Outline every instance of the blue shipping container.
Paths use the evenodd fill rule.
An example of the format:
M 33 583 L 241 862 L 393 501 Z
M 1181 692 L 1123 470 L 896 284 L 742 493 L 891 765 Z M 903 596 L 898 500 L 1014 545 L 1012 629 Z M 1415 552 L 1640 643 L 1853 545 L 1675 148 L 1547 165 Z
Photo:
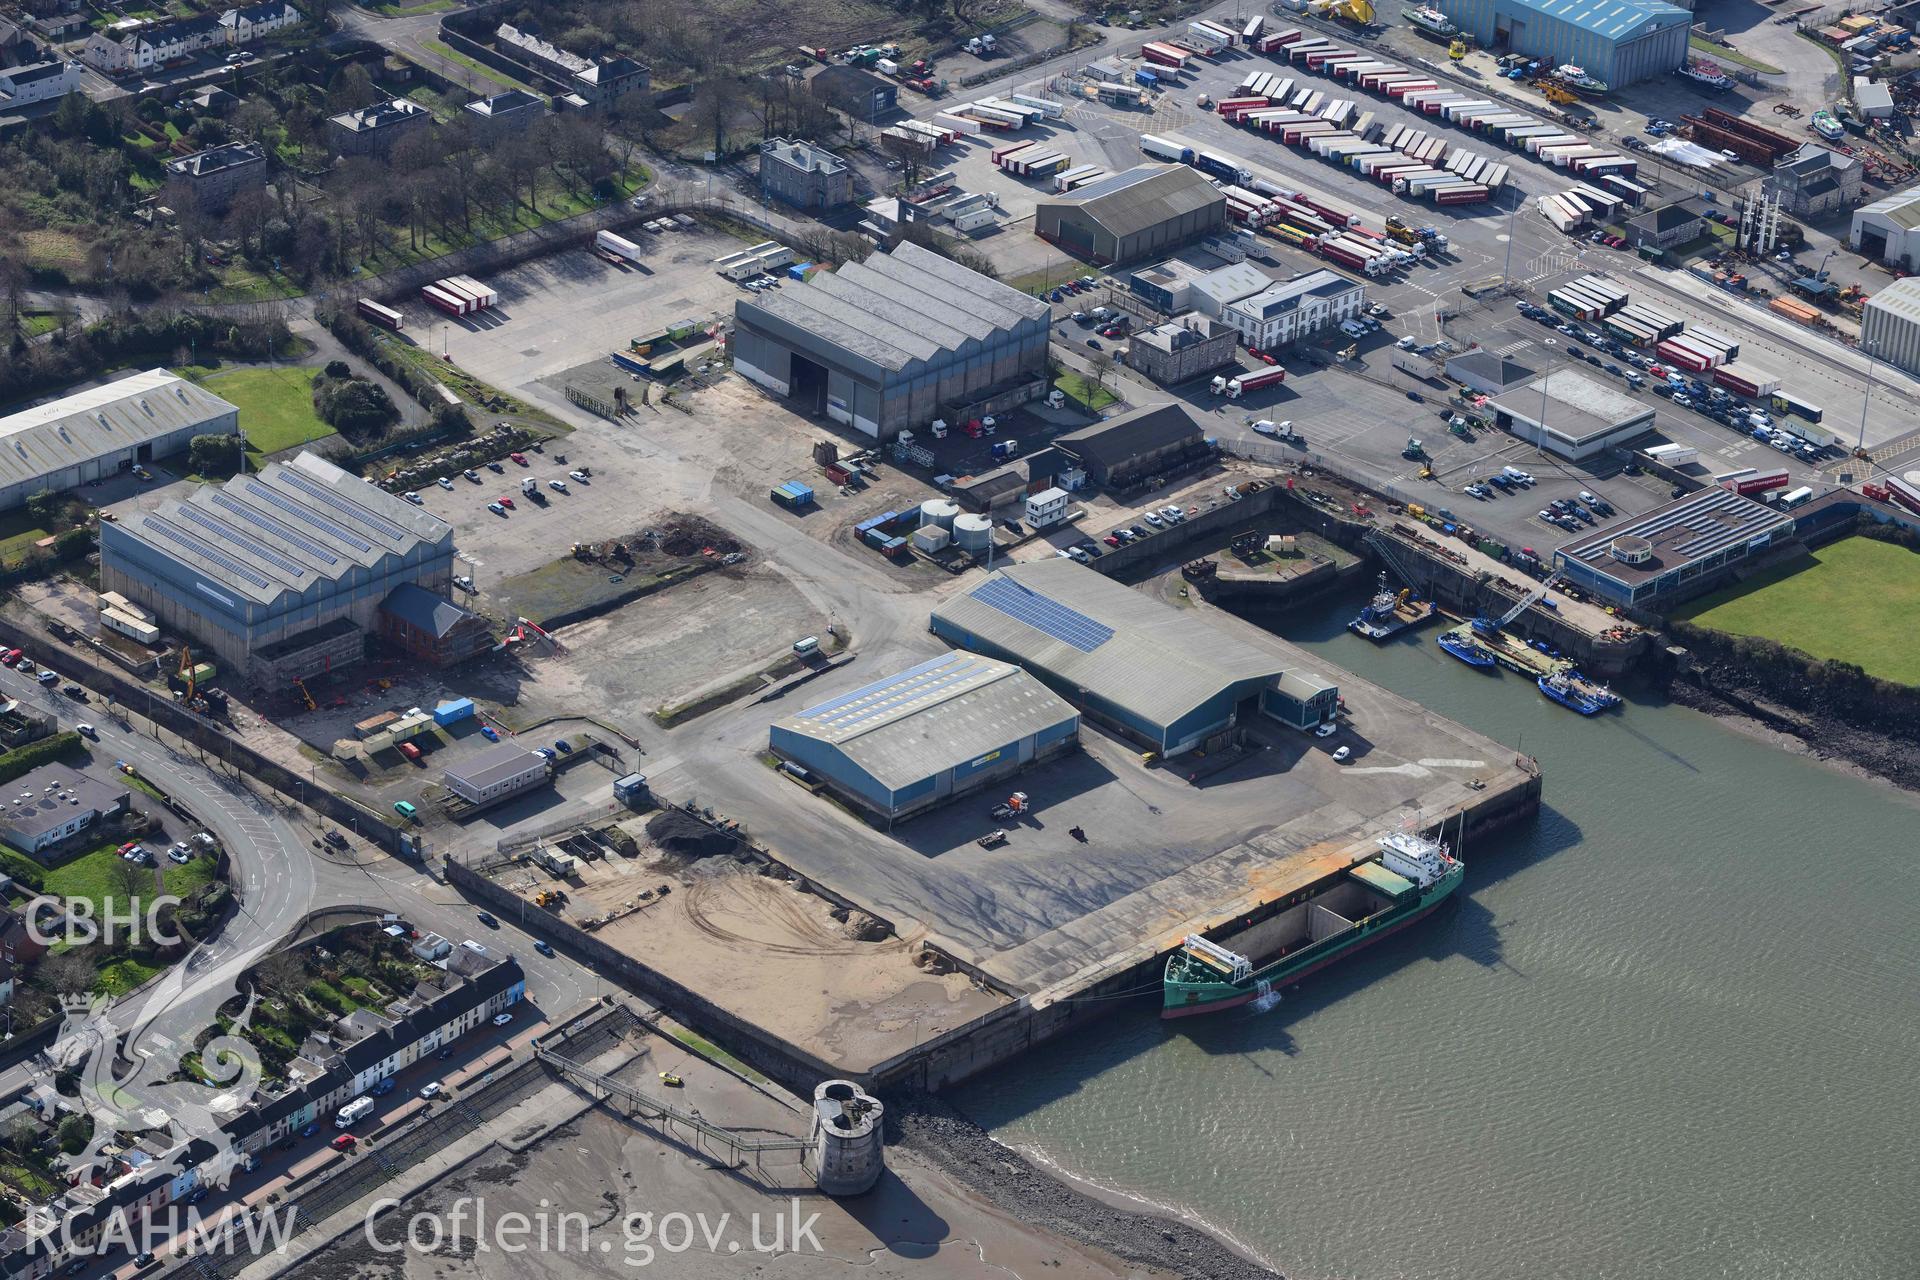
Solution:
M 475 715 L 475 706 L 471 699 L 465 697 L 439 703 L 434 710 L 434 720 L 437 725 L 444 726 L 456 723 Z

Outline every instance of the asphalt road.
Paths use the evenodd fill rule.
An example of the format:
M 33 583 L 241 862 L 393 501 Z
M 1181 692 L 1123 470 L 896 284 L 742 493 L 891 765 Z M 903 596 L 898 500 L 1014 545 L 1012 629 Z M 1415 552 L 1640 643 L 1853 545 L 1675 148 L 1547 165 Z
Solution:
M 130 1043 L 142 1051 L 156 1051 L 175 1038 L 189 1038 L 212 1021 L 215 1010 L 236 992 L 241 975 L 290 932 L 306 913 L 323 906 L 353 904 L 392 912 L 420 931 L 504 946 L 526 970 L 528 999 L 542 1014 L 557 1015 L 601 990 L 598 977 L 565 957 L 541 957 L 513 920 L 489 930 L 457 893 L 410 864 L 364 849 L 345 860 L 319 854 L 312 848 L 322 829 L 311 813 L 274 798 L 263 798 L 222 765 L 203 762 L 173 740 L 123 727 L 93 700 L 83 705 L 13 670 L 0 669 L 0 692 L 51 712 L 64 730 L 82 722 L 94 724 L 99 737 L 92 750 L 101 761 L 122 760 L 192 810 L 229 851 L 239 908 L 227 927 L 150 986 L 120 1002 L 114 1013 L 119 1026 L 136 1032 Z M 0 1074 L 0 1097 L 12 1097 L 31 1084 L 31 1073 L 22 1065 Z

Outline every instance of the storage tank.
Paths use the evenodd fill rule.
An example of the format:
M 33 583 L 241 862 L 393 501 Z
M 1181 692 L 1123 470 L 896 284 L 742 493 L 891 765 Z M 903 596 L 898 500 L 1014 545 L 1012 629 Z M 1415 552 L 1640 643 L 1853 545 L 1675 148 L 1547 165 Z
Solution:
M 955 518 L 952 529 L 954 545 L 960 549 L 971 552 L 985 551 L 988 547 L 991 539 L 991 522 L 987 517 L 974 514 L 961 514 Z
M 932 498 L 923 502 L 920 507 L 919 527 L 937 526 L 949 530 L 953 528 L 956 518 L 961 514 L 958 504 L 950 499 L 940 498 Z
M 911 535 L 910 542 L 915 549 L 927 553 L 938 552 L 946 548 L 951 539 L 950 530 L 938 524 L 925 524 Z

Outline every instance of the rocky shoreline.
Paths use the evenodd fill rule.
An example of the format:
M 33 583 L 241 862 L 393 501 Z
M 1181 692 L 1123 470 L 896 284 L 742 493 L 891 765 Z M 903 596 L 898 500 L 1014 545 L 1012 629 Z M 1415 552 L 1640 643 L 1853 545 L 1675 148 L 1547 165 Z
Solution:
M 1279 1274 L 1239 1253 L 1219 1239 L 1177 1219 L 1123 1207 L 1080 1190 L 992 1138 L 975 1123 L 939 1099 L 923 1095 L 890 1103 L 888 1117 L 898 1127 L 894 1140 L 925 1157 L 1002 1210 L 1033 1225 L 1106 1252 L 1132 1264 L 1161 1270 L 1192 1280 L 1280 1280 Z
M 1835 763 L 1909 791 L 1920 792 L 1920 738 L 1909 739 L 1883 729 L 1860 726 L 1834 710 L 1790 708 L 1777 700 L 1778 686 L 1764 682 L 1758 674 L 1742 670 L 1737 664 L 1719 663 L 1676 676 L 1666 690 L 1672 702 L 1719 718 L 1743 722 L 1764 731 L 1779 745 L 1816 759 Z

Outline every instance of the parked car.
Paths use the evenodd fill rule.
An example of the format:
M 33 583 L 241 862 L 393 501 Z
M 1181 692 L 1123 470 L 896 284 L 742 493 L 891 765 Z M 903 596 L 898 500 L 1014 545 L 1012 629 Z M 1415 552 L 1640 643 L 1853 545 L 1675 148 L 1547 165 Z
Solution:
M 504 467 L 498 460 L 490 461 L 485 464 L 488 469 L 496 473 L 504 473 Z
M 490 725 L 482 725 L 480 731 L 485 738 L 491 742 L 497 742 L 501 739 L 499 733 Z
M 503 1012 L 496 1015 L 492 1020 L 492 1025 L 499 1027 L 510 1024 L 514 1019 L 514 1015 L 510 1012 Z
M 420 1088 L 418 1095 L 421 1099 L 430 1100 L 439 1096 L 444 1090 L 444 1086 L 438 1081 L 431 1081 Z
M 548 487 L 563 494 L 568 492 L 568 485 L 564 480 L 558 479 L 553 479 L 548 482 Z
M 493 916 L 490 912 L 481 911 L 476 913 L 476 918 L 479 922 L 487 927 L 496 929 L 500 927 L 497 918 Z
M 477 483 L 481 483 L 481 478 L 477 471 L 471 468 L 463 470 L 463 476 L 471 482 Z
M 411 820 L 416 818 L 417 814 L 416 806 L 406 801 L 396 801 L 392 806 L 396 813 L 405 818 Z
M 445 490 L 451 491 L 453 486 L 450 478 L 444 475 L 436 478 L 436 483 Z
M 509 510 L 515 509 L 515 503 L 512 497 L 507 495 L 502 495 L 498 500 L 499 505 Z
M 525 467 L 530 465 L 524 454 L 518 451 L 509 453 L 509 459 L 516 464 Z
M 357 1145 L 357 1139 L 351 1134 L 342 1134 L 332 1140 L 330 1144 L 333 1149 L 344 1152 L 351 1150 Z
M 487 503 L 487 510 L 493 514 L 504 517 L 506 513 L 506 509 L 501 503 L 496 501 Z

